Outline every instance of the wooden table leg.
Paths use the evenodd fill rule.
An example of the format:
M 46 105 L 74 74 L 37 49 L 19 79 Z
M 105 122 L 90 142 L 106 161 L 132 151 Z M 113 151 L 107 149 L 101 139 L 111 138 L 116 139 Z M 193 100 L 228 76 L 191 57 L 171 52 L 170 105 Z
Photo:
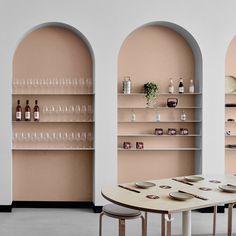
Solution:
M 119 219 L 119 236 L 125 236 L 125 220 L 123 219 Z
M 169 220 L 167 222 L 167 236 L 171 236 L 171 222 L 172 218 L 171 220 L 171 214 L 168 214 L 168 218 Z
M 217 206 L 214 206 L 213 220 L 213 235 L 217 234 L 216 233 L 216 222 L 217 210 Z
M 233 209 L 234 204 L 230 203 L 228 206 L 228 236 L 232 236 L 232 223 Z
M 162 214 L 161 217 L 161 236 L 165 236 L 165 214 Z
M 190 210 L 188 211 L 184 211 L 182 214 L 182 232 L 183 230 L 182 235 L 185 236 L 191 236 L 191 212 Z

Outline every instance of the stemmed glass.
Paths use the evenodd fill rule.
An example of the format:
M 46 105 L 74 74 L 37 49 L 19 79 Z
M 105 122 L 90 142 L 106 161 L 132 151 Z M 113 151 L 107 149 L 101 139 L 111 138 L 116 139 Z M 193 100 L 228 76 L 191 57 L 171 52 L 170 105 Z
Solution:
M 68 112 L 70 117 L 70 121 L 74 121 L 74 117 L 75 107 L 72 105 L 70 105 L 68 109 Z
M 80 118 L 81 113 L 80 115 L 81 109 L 81 108 L 79 104 L 75 105 L 75 120 L 78 121 L 79 121 L 81 117 Z
M 82 148 L 86 148 L 87 144 L 86 146 L 87 137 L 87 133 L 86 132 L 82 132 L 81 134 L 81 138 Z
M 84 78 L 80 78 L 79 81 L 79 91 L 80 93 L 84 93 L 84 89 L 85 83 Z
M 88 132 L 87 135 L 88 146 L 89 148 L 93 148 L 93 136 L 91 132 Z
M 85 104 L 83 104 L 81 108 L 82 120 L 82 121 L 86 121 L 87 112 L 87 108 Z
M 88 104 L 90 105 L 87 105 L 87 106 L 88 120 L 91 121 L 93 120 L 93 109 L 92 105 Z
M 91 93 L 92 91 L 92 78 L 86 78 L 85 82 L 87 91 L 87 93 Z

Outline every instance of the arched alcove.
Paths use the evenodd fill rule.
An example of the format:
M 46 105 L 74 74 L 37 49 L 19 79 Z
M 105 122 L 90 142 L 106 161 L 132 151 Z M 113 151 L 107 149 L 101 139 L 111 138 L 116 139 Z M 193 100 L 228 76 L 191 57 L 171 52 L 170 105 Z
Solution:
M 80 32 L 68 25 L 56 23 L 51 23 L 38 26 L 25 36 L 16 49 L 13 61 L 13 103 L 12 107 L 13 139 L 13 201 L 56 201 L 91 202 L 93 187 L 93 167 L 94 159 L 93 136 L 94 127 L 93 110 L 94 99 L 93 86 L 93 54 L 88 42 Z M 31 121 L 25 121 L 23 114 L 21 121 L 16 121 L 16 100 L 20 100 L 23 111 L 27 99 L 31 108 Z M 40 109 L 40 121 L 33 121 L 33 108 L 37 99 Z
M 201 173 L 202 157 L 201 145 L 202 135 L 202 59 L 200 50 L 198 44 L 188 32 L 179 26 L 166 22 L 157 22 L 140 27 L 129 35 L 125 40 L 120 50 L 118 62 L 118 181 L 123 182 L 136 181 L 174 176 L 180 176 Z M 146 100 L 144 94 L 143 85 L 148 82 L 156 82 L 160 87 L 159 95 L 156 102 L 151 109 L 145 106 Z M 130 95 L 123 94 L 122 89 L 122 83 L 125 76 L 130 76 L 132 83 L 132 91 Z M 178 104 L 176 108 L 167 108 L 167 98 L 178 98 Z M 185 91 L 184 95 L 177 92 L 180 77 L 184 79 Z M 170 78 L 174 79 L 175 93 L 169 95 L 168 88 Z M 190 80 L 194 81 L 195 89 L 194 93 L 189 93 L 188 90 Z M 163 128 L 164 134 L 159 136 L 154 135 L 155 128 Z M 177 131 L 177 135 L 167 135 L 168 128 L 175 128 Z M 188 128 L 189 135 L 179 135 L 180 128 Z M 187 119 L 184 122 L 179 119 L 183 109 L 187 115 Z M 139 151 L 136 147 L 136 142 L 142 142 L 145 148 Z M 123 149 L 124 142 L 128 142 L 132 144 L 132 149 Z M 158 111 L 161 117 L 159 122 L 156 121 L 156 114 Z M 135 121 L 132 120 L 135 115 Z
M 235 174 L 236 170 L 236 165 L 235 152 L 236 150 L 234 146 L 228 146 L 236 144 L 236 128 L 235 124 L 236 116 L 236 111 L 234 106 L 230 106 L 230 104 L 234 104 L 236 103 L 236 93 L 235 95 L 236 89 L 236 37 L 234 37 L 229 46 L 226 53 L 225 64 L 225 104 L 228 104 L 229 104 L 229 107 L 226 105 L 225 110 L 225 132 L 226 130 L 225 137 L 225 172 L 229 174 Z

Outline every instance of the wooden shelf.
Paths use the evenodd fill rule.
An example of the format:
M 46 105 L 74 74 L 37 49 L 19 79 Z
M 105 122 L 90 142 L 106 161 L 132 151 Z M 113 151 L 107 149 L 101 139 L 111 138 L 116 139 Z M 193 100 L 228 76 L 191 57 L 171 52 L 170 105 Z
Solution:
M 236 93 L 225 93 L 225 95 L 236 95 Z
M 119 134 L 118 137 L 201 137 L 201 135 L 197 134 L 180 135 L 179 134 L 175 135 L 171 135 L 165 134 L 161 135 L 147 134 Z
M 54 94 L 44 93 L 45 94 L 41 93 L 14 93 L 11 95 L 16 96 L 85 96 L 89 95 L 91 96 L 96 94 L 94 93 L 71 93 L 73 94 L 69 93 L 52 93 Z
M 175 107 L 170 107 L 164 106 L 166 107 L 118 107 L 118 109 L 172 109 L 170 110 L 179 109 L 201 109 L 201 107 L 194 107 L 196 106 L 188 107 L 177 107 L 179 106 Z
M 11 150 L 16 151 L 94 151 L 94 148 L 14 148 Z
M 236 151 L 236 148 L 225 148 L 226 151 Z
M 136 149 L 130 149 L 118 148 L 118 151 L 199 151 L 202 149 L 200 148 L 152 148 Z
M 23 123 L 27 123 L 32 124 L 33 122 L 33 124 L 48 123 L 94 123 L 94 121 L 12 121 L 12 123 L 20 123 L 18 124 Z
M 233 135 L 225 135 L 225 137 L 236 137 L 236 134 L 231 134 Z
M 192 95 L 200 95 L 203 93 L 182 93 L 184 94 L 176 93 L 158 93 L 158 96 L 177 96 Z M 145 96 L 145 94 L 143 93 L 134 93 L 128 94 L 118 93 L 118 96 Z
M 199 120 L 194 120 L 180 121 L 177 120 L 173 121 L 118 121 L 118 123 L 131 123 L 133 124 L 138 123 L 136 124 L 141 123 L 157 123 L 155 124 L 162 123 L 201 123 L 201 121 Z

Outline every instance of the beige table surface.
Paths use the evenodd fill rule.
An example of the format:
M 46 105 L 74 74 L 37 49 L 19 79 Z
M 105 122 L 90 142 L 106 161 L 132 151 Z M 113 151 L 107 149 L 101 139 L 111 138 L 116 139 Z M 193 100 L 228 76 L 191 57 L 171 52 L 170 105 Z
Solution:
M 226 184 L 231 184 L 236 185 L 236 176 L 232 175 L 212 176 L 207 176 L 201 175 L 205 180 L 194 183 L 194 181 L 193 186 L 177 182 L 171 179 L 149 180 L 149 182 L 153 182 L 157 185 L 148 189 L 142 189 L 135 187 L 135 183 L 126 183 L 121 185 L 131 187 L 140 191 L 141 193 L 132 192 L 128 190 L 121 188 L 117 186 L 110 186 L 102 188 L 102 195 L 108 200 L 114 203 L 124 206 L 145 211 L 150 212 L 162 213 L 169 214 L 177 212 L 181 212 L 212 206 L 236 202 L 236 193 L 227 193 L 220 190 L 218 186 Z M 179 201 L 169 197 L 169 193 L 178 191 L 179 190 L 199 195 L 208 199 L 207 201 L 195 198 L 190 199 L 186 201 Z M 161 197 L 158 199 L 150 199 L 145 196 L 149 195 L 153 195 L 151 194 Z M 207 187 L 212 189 L 212 191 L 205 191 L 199 190 L 199 187 Z M 158 186 L 167 185 L 171 186 L 171 189 L 163 189 Z M 208 182 L 211 180 L 218 180 L 222 183 L 214 183 Z M 184 177 L 178 177 L 178 179 L 182 179 Z

